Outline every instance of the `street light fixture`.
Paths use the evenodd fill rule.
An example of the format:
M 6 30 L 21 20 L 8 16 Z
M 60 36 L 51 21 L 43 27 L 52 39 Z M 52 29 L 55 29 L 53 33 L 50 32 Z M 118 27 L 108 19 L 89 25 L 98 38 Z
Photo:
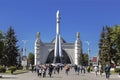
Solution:
M 26 44 L 27 40 L 22 40 L 23 44 L 23 55 L 26 56 Z
M 27 64 L 27 60 L 26 51 L 26 44 L 27 40 L 22 40 L 23 44 L 23 49 L 22 62 L 22 66 L 26 68 Z

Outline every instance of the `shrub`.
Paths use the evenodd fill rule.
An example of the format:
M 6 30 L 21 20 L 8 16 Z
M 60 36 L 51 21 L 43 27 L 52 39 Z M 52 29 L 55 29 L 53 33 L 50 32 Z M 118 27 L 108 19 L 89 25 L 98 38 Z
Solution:
M 17 70 L 16 66 L 12 66 L 7 69 L 10 70 L 11 70 L 11 74 L 13 74 L 13 72 Z
M 0 73 L 5 73 L 6 72 L 6 68 L 2 66 L 0 66 Z
M 115 71 L 116 72 L 120 72 L 120 68 L 116 68 Z
M 90 66 L 87 67 L 87 72 L 90 72 L 91 70 Z
M 23 68 L 24 67 L 21 66 L 17 67 L 17 70 L 22 70 Z

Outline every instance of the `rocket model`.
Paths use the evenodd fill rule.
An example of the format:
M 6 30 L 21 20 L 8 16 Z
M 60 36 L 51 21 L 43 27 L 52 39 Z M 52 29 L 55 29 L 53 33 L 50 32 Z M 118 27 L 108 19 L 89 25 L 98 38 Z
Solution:
M 56 35 L 55 44 L 54 57 L 53 63 L 62 63 L 62 58 L 61 60 L 62 56 L 62 50 L 61 43 L 60 30 L 60 16 L 59 9 L 56 14 Z

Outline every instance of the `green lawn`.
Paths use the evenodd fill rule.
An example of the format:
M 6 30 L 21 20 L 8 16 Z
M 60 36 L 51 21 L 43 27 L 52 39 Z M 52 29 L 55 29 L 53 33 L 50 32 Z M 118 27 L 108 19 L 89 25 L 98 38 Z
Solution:
M 25 73 L 29 71 L 27 70 L 15 70 L 17 71 L 13 72 L 13 76 L 14 75 Z M 12 71 L 8 70 L 4 73 L 1 74 L 11 74 L 11 72 Z
M 20 74 L 28 72 L 28 70 L 17 70 L 12 74 L 17 75 L 15 74 Z

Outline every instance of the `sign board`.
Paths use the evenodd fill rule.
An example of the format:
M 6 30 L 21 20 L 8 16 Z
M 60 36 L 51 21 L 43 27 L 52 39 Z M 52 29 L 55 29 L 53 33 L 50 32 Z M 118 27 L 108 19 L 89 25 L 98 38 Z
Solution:
M 96 56 L 94 56 L 92 60 L 93 66 L 98 66 L 98 57 Z

